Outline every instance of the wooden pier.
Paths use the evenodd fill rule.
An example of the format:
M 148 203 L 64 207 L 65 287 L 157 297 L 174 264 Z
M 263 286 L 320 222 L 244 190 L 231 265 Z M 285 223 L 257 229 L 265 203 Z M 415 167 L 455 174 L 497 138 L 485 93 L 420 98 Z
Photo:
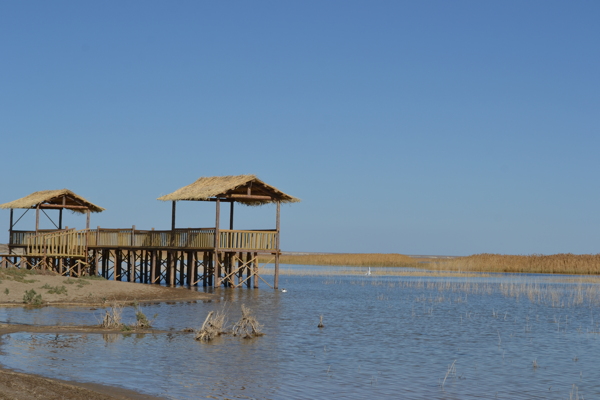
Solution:
M 108 279 L 146 283 L 189 286 L 234 287 L 259 287 L 260 280 L 273 289 L 278 289 L 280 242 L 280 203 L 300 201 L 261 181 L 253 175 L 201 178 L 193 183 L 159 199 L 172 202 L 171 230 L 140 230 L 135 227 L 124 229 L 89 228 L 90 212 L 100 212 L 104 210 L 68 190 L 38 192 L 0 207 L 10 209 L 9 254 L 0 255 L 0 267 L 14 266 L 19 268 L 50 269 L 67 276 L 100 275 Z M 233 230 L 234 203 L 250 205 L 276 204 L 276 222 L 273 230 Z M 210 201 L 215 203 L 215 227 L 176 229 L 176 201 Z M 17 208 L 36 209 L 36 231 L 14 230 L 13 210 Z M 68 209 L 87 214 L 87 229 L 62 229 L 62 209 Z M 60 213 L 58 230 L 39 230 L 39 211 L 45 209 L 58 209 Z M 229 203 L 229 229 L 221 229 L 220 224 L 222 203 Z M 272 284 L 259 274 L 268 263 L 275 264 Z M 261 266 L 258 261 L 259 255 L 271 260 Z

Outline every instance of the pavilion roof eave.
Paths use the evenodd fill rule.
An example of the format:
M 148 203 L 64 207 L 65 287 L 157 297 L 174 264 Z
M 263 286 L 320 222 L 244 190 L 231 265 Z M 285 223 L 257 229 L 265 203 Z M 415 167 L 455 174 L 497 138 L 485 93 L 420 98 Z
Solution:
M 11 202 L 0 204 L 0 209 L 29 209 L 38 207 L 44 209 L 68 209 L 78 213 L 97 212 L 103 212 L 105 209 L 94 204 L 82 197 L 67 189 L 49 190 L 35 192 L 29 195 Z
M 202 177 L 193 183 L 179 189 L 172 193 L 158 198 L 158 200 L 165 201 L 215 201 L 218 199 L 222 201 L 233 201 L 247 205 L 254 206 L 272 203 L 288 203 L 299 202 L 300 200 L 281 191 L 273 186 L 267 184 L 259 179 L 254 175 L 240 175 L 236 176 L 210 177 Z

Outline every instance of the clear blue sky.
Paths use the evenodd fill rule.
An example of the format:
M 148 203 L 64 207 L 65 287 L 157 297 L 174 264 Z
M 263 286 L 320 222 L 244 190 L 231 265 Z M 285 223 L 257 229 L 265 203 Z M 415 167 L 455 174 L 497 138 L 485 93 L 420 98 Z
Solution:
M 519 254 L 600 253 L 600 158 L 600 2 L 594 1 L 341 1 L 6 1 L 0 3 L 0 114 L 1 154 L 0 204 L 39 190 L 68 188 L 108 210 L 92 216 L 92 226 L 167 229 L 170 225 L 170 204 L 154 200 L 203 176 L 253 173 L 304 202 L 282 207 L 282 248 L 295 251 L 369 252 L 464 255 L 485 252 Z M 214 204 L 181 202 L 178 227 L 214 226 Z M 237 207 L 238 229 L 274 227 L 275 207 L 249 208 Z M 7 242 L 9 211 L 0 211 L 0 242 Z M 83 228 L 86 218 L 68 215 L 67 224 Z M 31 229 L 34 224 L 28 215 L 16 228 Z

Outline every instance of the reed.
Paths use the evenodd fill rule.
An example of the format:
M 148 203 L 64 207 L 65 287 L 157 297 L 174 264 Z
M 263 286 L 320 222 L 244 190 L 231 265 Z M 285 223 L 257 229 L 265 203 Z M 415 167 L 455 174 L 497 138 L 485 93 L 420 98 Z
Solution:
M 490 254 L 478 254 L 474 255 L 446 260 L 433 262 L 420 266 L 428 269 L 491 272 L 516 273 L 534 273 L 567 274 L 596 275 L 600 274 L 600 254 L 585 254 L 581 255 L 569 254 L 539 255 L 512 255 Z
M 344 266 L 365 266 L 410 267 L 415 267 L 420 265 L 418 260 L 406 255 L 392 253 L 388 254 L 374 253 L 341 253 L 339 254 L 314 254 L 292 255 L 284 254 L 280 256 L 280 263 L 284 264 L 307 265 L 321 265 Z M 259 257 L 259 262 L 266 262 L 270 259 L 263 257 Z

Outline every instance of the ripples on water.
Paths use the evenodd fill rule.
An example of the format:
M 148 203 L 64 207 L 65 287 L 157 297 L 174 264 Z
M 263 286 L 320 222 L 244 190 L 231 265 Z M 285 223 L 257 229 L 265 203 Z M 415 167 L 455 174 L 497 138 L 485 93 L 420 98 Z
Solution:
M 423 278 L 391 276 L 339 276 L 285 275 L 279 278 L 287 293 L 263 289 L 219 289 L 220 302 L 145 305 L 143 309 L 148 316 L 157 315 L 154 325 L 157 329 L 172 330 L 173 334 L 13 334 L 4 336 L 0 361 L 9 368 L 58 378 L 115 385 L 171 399 L 232 398 L 287 399 L 337 398 L 418 399 L 564 399 L 575 398 L 575 389 L 584 399 L 600 398 L 600 369 L 596 366 L 600 355 L 598 297 L 596 285 L 554 282 L 538 276 L 485 278 Z M 198 328 L 209 311 L 226 307 L 231 325 L 239 316 L 242 302 L 250 307 L 264 327 L 265 336 L 248 340 L 226 336 L 209 343 L 196 342 L 191 334 L 175 333 L 187 327 Z M 103 309 L 47 308 L 28 310 L 13 308 L 0 310 L 0 320 L 14 323 L 57 324 L 96 324 Z M 133 309 L 124 312 L 124 321 L 135 321 Z M 319 315 L 324 315 L 324 329 L 318 329 Z

